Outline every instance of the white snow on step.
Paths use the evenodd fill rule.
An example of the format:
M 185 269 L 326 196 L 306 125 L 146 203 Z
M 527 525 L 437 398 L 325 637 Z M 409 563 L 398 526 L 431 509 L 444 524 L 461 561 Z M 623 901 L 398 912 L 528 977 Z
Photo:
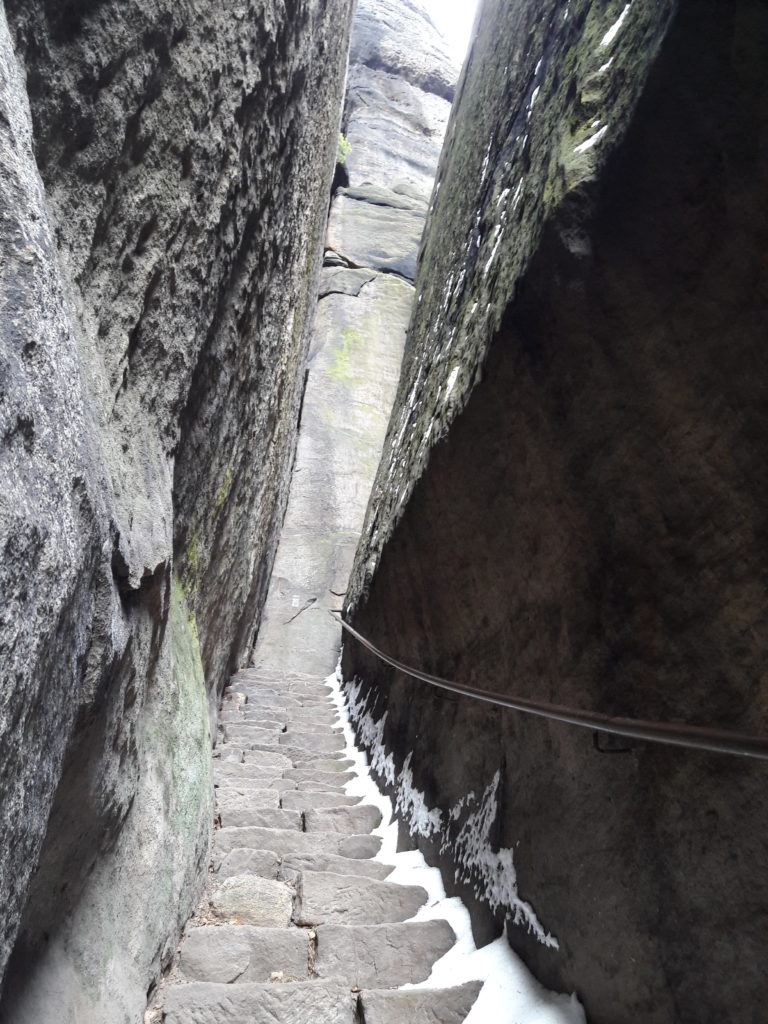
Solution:
M 550 992 L 538 983 L 510 947 L 505 934 L 496 941 L 478 949 L 473 940 L 469 912 L 459 897 L 447 898 L 439 869 L 429 867 L 420 851 L 397 852 L 397 826 L 390 798 L 382 794 L 371 775 L 366 754 L 357 748 L 338 673 L 327 678 L 346 742 L 344 756 L 353 761 L 355 777 L 345 785 L 347 794 L 357 796 L 381 809 L 383 821 L 373 834 L 382 837 L 382 847 L 375 859 L 395 867 L 387 881 L 405 885 L 420 885 L 428 892 L 428 900 L 411 921 L 446 920 L 454 930 L 457 940 L 453 948 L 435 964 L 429 978 L 417 985 L 405 985 L 401 988 L 443 988 L 478 979 L 485 983 L 464 1024 L 577 1024 L 587 1024 L 584 1011 L 575 995 L 568 996 Z M 433 813 L 424 807 L 424 815 L 433 823 Z M 395 768 L 389 754 L 386 767 Z M 384 731 L 382 720 L 376 732 Z M 379 747 L 380 760 L 385 760 Z

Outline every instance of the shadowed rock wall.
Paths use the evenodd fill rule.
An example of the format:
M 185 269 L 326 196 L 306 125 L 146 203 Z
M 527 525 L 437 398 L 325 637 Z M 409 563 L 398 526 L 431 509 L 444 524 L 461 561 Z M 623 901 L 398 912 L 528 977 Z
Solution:
M 763 59 L 768 33 L 767 7 L 752 0 L 671 3 L 488 3 L 449 129 L 435 206 L 426 234 L 403 376 L 349 597 L 351 620 L 376 643 L 407 663 L 487 689 L 626 716 L 678 720 L 764 734 L 768 729 L 763 667 L 768 649 L 765 591 L 767 378 L 761 353 L 765 328 L 768 158 L 762 143 L 768 111 Z M 360 675 L 384 744 L 440 821 L 422 844 L 474 908 L 477 935 L 487 935 L 508 918 L 510 940 L 545 984 L 577 990 L 592 1024 L 728 1021 L 756 1024 L 768 993 L 763 963 L 768 921 L 763 763 L 619 742 L 603 754 L 587 732 L 432 692 L 393 673 L 350 642 L 345 653 L 345 676 Z M 404 817 L 418 833 L 419 819 L 404 802 Z
M 0 826 L 4 838 L 0 870 L 0 973 L 15 945 L 0 1016 L 17 1021 L 133 1021 L 194 902 L 205 865 L 211 813 L 208 712 L 224 679 L 246 658 L 258 622 L 286 496 L 340 109 L 352 4 L 344 0 L 190 2 L 91 0 L 32 3 L 9 0 L 0 21 L 3 246 L 0 396 L 2 502 L 0 506 L 0 659 Z

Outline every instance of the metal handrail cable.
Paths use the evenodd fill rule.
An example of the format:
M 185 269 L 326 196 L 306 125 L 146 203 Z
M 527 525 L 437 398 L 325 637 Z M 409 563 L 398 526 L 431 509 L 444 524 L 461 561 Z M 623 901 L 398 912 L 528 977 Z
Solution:
M 724 730 L 677 723 L 657 722 L 611 716 L 596 712 L 584 711 L 560 705 L 512 697 L 443 679 L 407 665 L 381 651 L 339 616 L 332 612 L 345 630 L 374 655 L 398 671 L 436 688 L 499 706 L 553 720 L 629 738 L 675 746 L 762 759 L 768 759 L 768 738 Z

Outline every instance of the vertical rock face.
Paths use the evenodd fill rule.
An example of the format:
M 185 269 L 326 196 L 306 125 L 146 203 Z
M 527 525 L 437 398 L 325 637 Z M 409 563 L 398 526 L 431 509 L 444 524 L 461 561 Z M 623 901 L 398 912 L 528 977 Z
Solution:
M 768 117 L 768 93 L 762 59 L 768 33 L 766 5 L 749 0 L 645 4 L 488 1 L 458 92 L 417 282 L 420 300 L 410 326 L 405 368 L 348 600 L 353 623 L 379 646 L 408 663 L 485 689 L 615 714 L 766 733 L 765 525 L 768 382 L 762 357 L 768 233 L 764 199 L 768 161 L 759 143 Z M 345 676 L 361 675 L 380 738 L 411 785 L 400 807 L 467 899 L 474 898 L 477 932 L 510 918 L 510 940 L 545 983 L 577 990 L 593 1024 L 752 1021 L 768 995 L 762 952 L 768 928 L 768 891 L 762 867 L 768 832 L 760 816 L 766 775 L 759 762 L 629 743 L 603 754 L 588 732 L 433 693 L 392 673 L 351 643 L 345 651 Z
M 307 373 L 296 462 L 286 516 L 255 656 L 256 665 L 327 675 L 336 668 L 341 630 L 328 611 L 338 607 L 345 591 L 398 380 L 406 326 L 412 308 L 417 255 L 457 72 L 439 35 L 419 6 L 399 0 L 360 0 L 354 18 L 343 128 L 350 150 L 338 176 L 347 184 L 336 191 L 331 206 L 317 312 Z
M 210 808 L 208 709 L 217 687 L 248 653 L 260 612 L 284 506 L 336 139 L 351 14 L 349 1 L 186 3 L 103 0 L 31 3 L 9 0 L 0 21 L 2 310 L 0 354 L 0 591 L 0 659 L 0 826 L 4 839 L 0 873 L 0 973 L 12 952 L 0 1016 L 17 1021 L 132 1021 L 192 904 L 206 856 Z

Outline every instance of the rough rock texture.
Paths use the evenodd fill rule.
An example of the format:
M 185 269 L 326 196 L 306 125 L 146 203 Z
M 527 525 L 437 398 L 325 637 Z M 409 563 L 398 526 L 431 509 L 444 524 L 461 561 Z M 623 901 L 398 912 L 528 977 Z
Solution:
M 349 0 L 233 0 L 229 3 L 158 0 L 8 0 L 0 17 L 2 319 L 0 323 L 0 656 L 0 830 L 4 838 L 0 872 L 0 973 L 14 945 L 33 873 L 37 868 L 0 1015 L 17 1021 L 133 1021 L 152 977 L 173 952 L 177 931 L 195 899 L 211 815 L 208 707 L 226 676 L 249 652 L 270 570 L 294 446 L 304 356 L 330 185 L 351 11 Z
M 168 1024 L 272 1024 L 276 1021 L 298 1024 L 311 1020 L 315 1024 L 355 1024 L 357 1000 L 347 987 L 317 982 L 286 986 L 275 984 L 264 985 L 249 983 L 235 986 L 196 982 L 168 990 L 164 1021 Z
M 404 373 L 350 594 L 353 623 L 387 652 L 429 671 L 491 690 L 623 715 L 768 733 L 764 674 L 768 637 L 765 609 L 768 392 L 763 349 L 768 289 L 766 216 L 768 87 L 764 73 L 768 10 L 755 0 L 689 0 L 673 3 L 488 1 L 454 112 L 417 284 L 421 299 L 410 328 Z M 753 1024 L 768 996 L 763 949 L 768 928 L 768 889 L 765 873 L 764 766 L 741 759 L 617 742 L 604 754 L 586 731 L 491 709 L 400 678 L 350 642 L 345 652 L 345 674 L 365 679 L 360 696 L 394 759 L 393 769 L 436 813 L 418 820 L 426 850 L 446 843 L 444 878 L 472 902 L 479 936 L 508 916 L 511 942 L 548 986 L 577 990 L 592 1024 L 692 1024 L 717 1019 Z
M 328 612 L 337 608 L 345 591 L 396 388 L 407 324 L 413 301 L 417 254 L 456 74 L 439 35 L 419 6 L 400 0 L 361 0 L 356 9 L 343 125 L 351 150 L 343 168 L 337 169 L 337 190 L 331 205 L 317 311 L 302 410 L 300 435 L 289 502 L 254 658 L 255 665 L 328 675 L 336 667 L 341 631 Z

